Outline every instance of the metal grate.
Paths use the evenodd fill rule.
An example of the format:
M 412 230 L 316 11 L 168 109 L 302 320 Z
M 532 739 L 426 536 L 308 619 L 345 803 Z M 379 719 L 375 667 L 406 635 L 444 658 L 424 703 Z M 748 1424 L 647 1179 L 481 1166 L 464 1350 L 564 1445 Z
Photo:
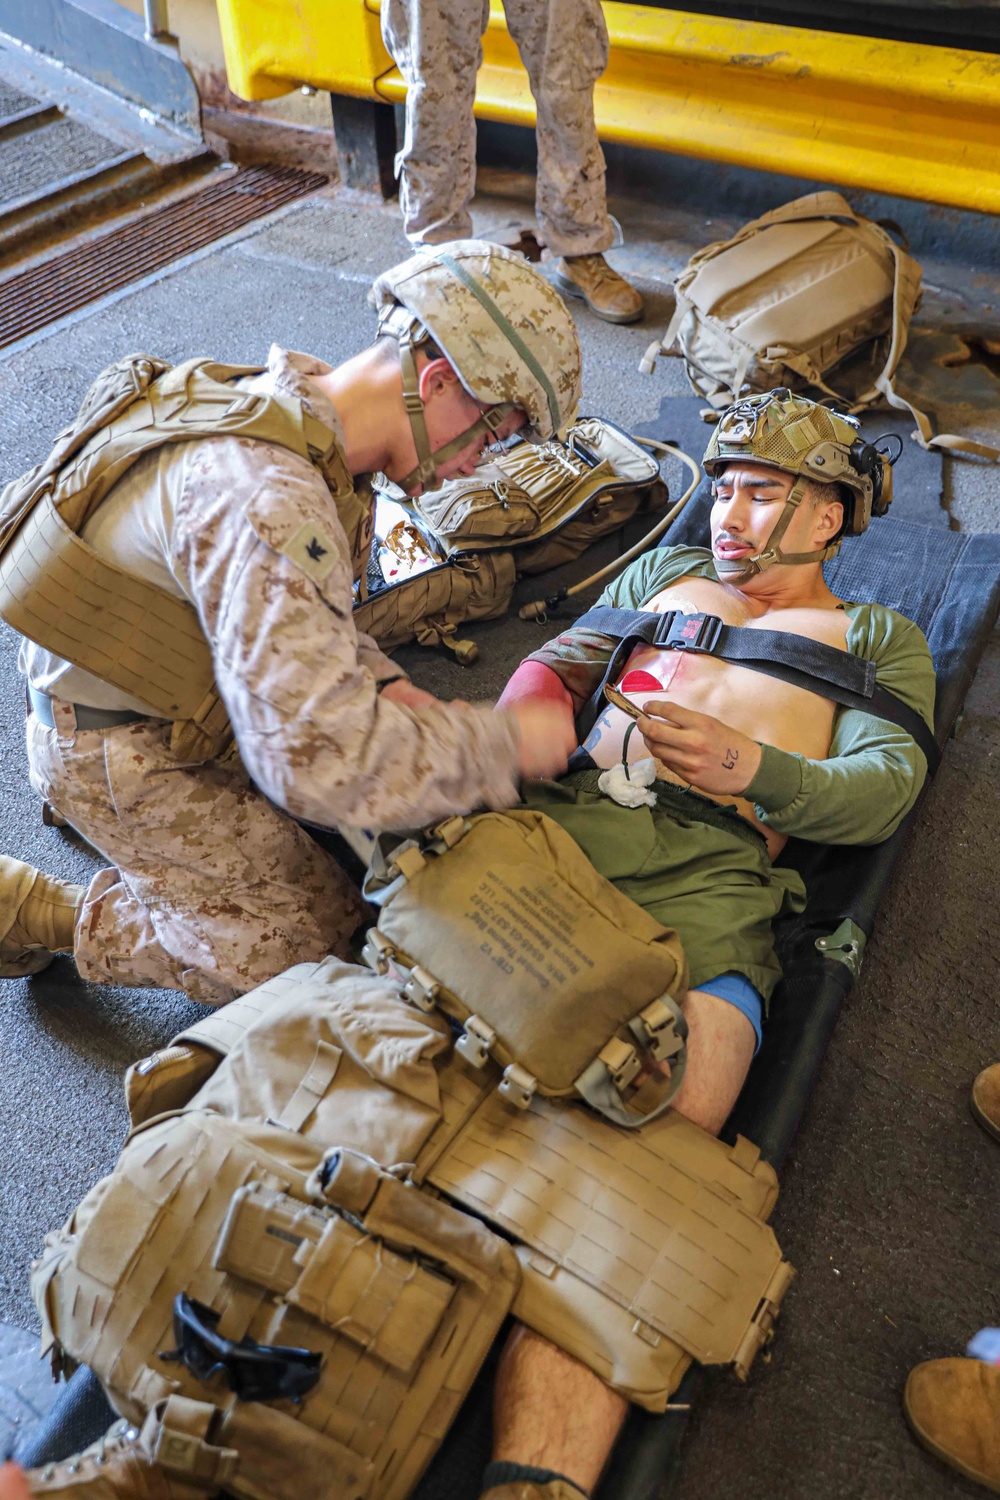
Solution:
M 323 175 L 289 167 L 258 167 L 242 169 L 188 197 L 155 209 L 125 225 L 0 282 L 0 348 L 10 344 L 61 317 L 200 248 L 284 204 L 312 193 L 328 181 Z

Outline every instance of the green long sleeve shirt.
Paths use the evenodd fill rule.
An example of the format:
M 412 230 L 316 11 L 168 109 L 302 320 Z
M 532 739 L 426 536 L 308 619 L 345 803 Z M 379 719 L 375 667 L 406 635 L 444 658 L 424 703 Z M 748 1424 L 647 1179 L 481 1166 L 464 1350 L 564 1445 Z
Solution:
M 924 755 L 904 728 L 860 710 L 837 706 L 829 756 L 817 761 L 764 744 L 761 766 L 743 795 L 753 801 L 759 820 L 777 832 L 817 842 L 839 844 L 877 844 L 890 836 L 913 806 L 925 781 L 927 767 Z M 895 611 L 879 604 L 845 603 L 849 621 L 845 648 L 851 653 L 875 663 L 877 683 L 921 714 L 930 727 L 933 723 L 935 673 L 927 642 L 918 627 Z M 599 604 L 622 609 L 640 610 L 662 589 L 688 576 L 718 580 L 710 551 L 696 547 L 661 548 L 643 555 L 603 592 Z M 571 628 L 531 656 L 558 673 L 579 709 L 597 689 L 617 641 L 593 630 Z

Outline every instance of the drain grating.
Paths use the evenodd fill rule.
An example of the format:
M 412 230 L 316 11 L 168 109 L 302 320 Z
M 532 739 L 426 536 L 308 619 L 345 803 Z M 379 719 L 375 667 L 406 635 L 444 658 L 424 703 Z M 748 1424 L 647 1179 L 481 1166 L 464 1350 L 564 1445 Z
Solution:
M 191 196 L 155 209 L 133 221 L 0 282 L 0 348 L 8 345 L 61 317 L 204 246 L 259 217 L 326 185 L 326 176 L 290 167 L 249 167 L 227 175 L 225 181 L 209 185 Z

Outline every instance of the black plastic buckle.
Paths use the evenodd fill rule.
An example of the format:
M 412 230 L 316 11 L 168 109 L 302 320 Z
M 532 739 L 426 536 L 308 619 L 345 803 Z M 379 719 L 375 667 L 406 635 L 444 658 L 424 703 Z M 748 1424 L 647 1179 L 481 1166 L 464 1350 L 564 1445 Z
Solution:
M 664 639 L 656 643 L 667 648 L 701 654 L 712 654 L 717 646 L 724 622 L 718 617 L 707 614 L 684 614 L 676 613 Z
M 182 1362 L 198 1380 L 206 1382 L 219 1373 L 223 1375 L 229 1388 L 243 1401 L 260 1401 L 286 1399 L 298 1403 L 319 1381 L 323 1355 L 303 1348 L 261 1345 L 247 1335 L 237 1343 L 218 1334 L 216 1330 L 221 1315 L 181 1292 L 174 1300 L 173 1328 L 178 1347 L 174 1350 L 158 1352 L 161 1359 Z

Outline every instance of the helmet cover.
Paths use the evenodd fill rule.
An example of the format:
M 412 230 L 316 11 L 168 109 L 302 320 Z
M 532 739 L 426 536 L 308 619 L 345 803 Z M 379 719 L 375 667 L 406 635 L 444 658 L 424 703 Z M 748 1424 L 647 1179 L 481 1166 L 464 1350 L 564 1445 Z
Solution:
M 452 364 L 466 392 L 483 407 L 508 403 L 524 409 L 537 436 L 546 440 L 575 416 L 580 396 L 582 358 L 575 325 L 560 295 L 520 253 L 485 241 L 455 240 L 422 251 L 376 278 L 369 299 L 379 313 L 380 332 L 397 304 L 409 309 Z

